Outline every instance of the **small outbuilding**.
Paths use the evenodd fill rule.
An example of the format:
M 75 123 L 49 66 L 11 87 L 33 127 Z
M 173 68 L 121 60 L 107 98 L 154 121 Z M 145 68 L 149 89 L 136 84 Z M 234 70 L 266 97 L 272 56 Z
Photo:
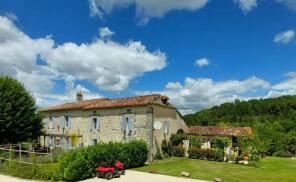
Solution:
M 238 150 L 237 139 L 239 136 L 251 136 L 252 134 L 252 128 L 250 127 L 229 127 L 209 126 L 191 126 L 188 130 L 187 134 L 190 135 L 204 136 L 204 139 L 201 148 L 211 148 L 211 141 L 216 137 L 229 137 L 230 139 L 230 143 L 228 147 L 226 149 L 226 154 L 230 155 L 232 151 L 236 151 Z

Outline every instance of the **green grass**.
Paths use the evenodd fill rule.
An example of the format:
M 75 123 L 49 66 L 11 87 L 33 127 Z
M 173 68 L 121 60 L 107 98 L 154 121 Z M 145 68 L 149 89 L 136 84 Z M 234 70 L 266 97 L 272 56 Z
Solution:
M 208 180 L 212 180 L 216 177 L 220 178 L 227 182 L 229 181 L 234 182 L 292 182 L 296 182 L 296 160 L 289 159 L 283 158 L 270 157 L 266 157 L 260 161 L 259 167 L 245 166 L 241 165 L 222 162 L 218 162 L 201 160 L 184 158 L 170 158 L 160 161 L 154 163 L 143 167 L 134 169 L 134 170 L 146 172 L 162 174 L 174 176 L 180 176 L 181 171 L 185 171 L 191 173 L 191 178 L 197 179 Z

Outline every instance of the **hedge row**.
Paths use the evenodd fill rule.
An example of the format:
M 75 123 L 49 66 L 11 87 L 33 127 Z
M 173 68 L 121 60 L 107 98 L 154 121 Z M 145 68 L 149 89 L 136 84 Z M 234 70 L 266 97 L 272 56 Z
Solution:
M 188 149 L 189 158 L 195 159 L 210 160 L 222 162 L 224 160 L 223 157 L 223 151 L 211 149 L 204 149 L 193 147 L 192 147 Z
M 95 170 L 96 166 L 102 163 L 109 164 L 109 165 L 113 163 L 117 160 L 122 161 L 126 168 L 138 167 L 144 165 L 148 158 L 148 149 L 145 141 L 132 141 L 128 143 L 116 143 L 112 142 L 108 143 L 101 143 L 90 147 L 86 147 L 71 151 L 64 154 L 59 160 L 62 179 L 69 181 L 76 181 L 86 179 L 95 176 L 96 171 Z

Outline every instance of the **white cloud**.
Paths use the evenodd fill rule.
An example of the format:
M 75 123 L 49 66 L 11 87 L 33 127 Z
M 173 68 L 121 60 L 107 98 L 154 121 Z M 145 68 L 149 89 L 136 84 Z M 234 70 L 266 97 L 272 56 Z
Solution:
M 169 12 L 175 10 L 183 10 L 194 11 L 199 9 L 205 6 L 210 0 L 160 0 L 162 1 L 156 0 L 89 0 L 89 4 L 91 16 L 97 16 L 102 17 L 106 14 L 110 14 L 114 9 L 118 8 L 126 8 L 134 5 L 136 9 L 136 15 L 140 20 L 141 23 L 144 24 L 148 22 L 150 18 L 160 18 Z
M 137 94 L 158 93 L 164 94 L 168 96 L 173 104 L 184 113 L 188 113 L 213 106 L 221 104 L 221 103 L 234 101 L 236 99 L 243 99 L 247 100 L 253 97 L 248 96 L 244 96 L 250 92 L 254 93 L 263 89 L 266 90 L 270 88 L 270 84 L 266 81 L 255 77 L 251 77 L 245 80 L 240 81 L 238 80 L 216 81 L 208 78 L 193 78 L 187 77 L 184 82 L 184 84 L 177 82 L 171 82 L 167 84 L 165 90 L 161 91 L 141 92 L 137 92 Z
M 48 105 L 46 102 L 50 103 L 68 100 L 73 100 L 73 96 L 76 88 L 75 82 L 81 80 L 86 80 L 91 82 L 99 88 L 103 90 L 121 91 L 127 88 L 131 80 L 142 75 L 147 72 L 159 70 L 166 66 L 166 55 L 158 50 L 151 52 L 140 42 L 131 41 L 125 44 L 118 43 L 108 39 L 102 39 L 107 36 L 111 37 L 112 31 L 106 28 L 101 29 L 101 39 L 97 39 L 90 43 L 78 44 L 71 42 L 67 42 L 59 45 L 49 36 L 42 38 L 33 39 L 18 28 L 12 20 L 4 16 L 0 16 L 0 74 L 13 76 L 23 83 L 34 95 L 39 105 Z M 56 80 L 65 81 L 65 93 L 57 94 L 53 94 L 53 90 L 56 85 Z M 98 95 L 89 91 L 88 95 L 98 96 Z M 41 65 L 36 62 L 41 60 L 45 63 Z
M 66 43 L 58 46 L 54 49 L 43 56 L 52 67 L 64 73 L 71 75 L 79 80 L 89 80 L 103 90 L 121 91 L 127 88 L 130 80 L 142 75 L 143 73 L 161 69 L 166 66 L 166 58 L 165 54 L 159 51 L 149 52 L 141 42 L 135 42 L 131 41 L 126 44 L 121 44 L 111 41 L 112 40 L 105 41 L 98 39 L 89 44 L 84 44 L 78 45 L 74 43 Z
M 286 75 L 287 79 L 279 83 L 272 86 L 273 92 L 277 92 L 280 95 L 296 95 L 296 72 L 291 72 Z
M 292 41 L 295 37 L 295 31 L 293 30 L 286 30 L 288 31 L 281 32 L 275 35 L 274 42 L 277 43 L 286 44 Z
M 238 4 L 240 9 L 246 14 L 250 12 L 252 10 L 257 7 L 257 0 L 234 0 L 235 3 Z
M 101 39 L 110 38 L 111 38 L 111 36 L 115 33 L 113 32 L 107 27 L 104 27 L 99 29 L 99 34 Z
M 207 58 L 204 58 L 196 60 L 194 65 L 197 66 L 202 67 L 207 66 L 211 63 L 210 62 Z
M 296 0 L 277 0 L 277 2 L 281 3 L 287 7 L 287 8 L 295 11 L 296 9 Z

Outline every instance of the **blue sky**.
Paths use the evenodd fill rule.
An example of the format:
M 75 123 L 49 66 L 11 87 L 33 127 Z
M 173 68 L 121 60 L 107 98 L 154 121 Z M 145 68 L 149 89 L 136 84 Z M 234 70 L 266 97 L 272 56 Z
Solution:
M 296 24 L 296 0 L 186 0 L 182 1 L 166 0 L 160 2 L 155 0 L 119 0 L 115 1 L 95 0 L 77 0 L 73 1 L 49 0 L 36 1 L 20 0 L 15 1 L 7 0 L 0 0 L 0 52 L 1 74 L 13 76 L 22 82 L 33 93 L 39 106 L 45 106 L 73 100 L 77 91 L 83 91 L 86 98 L 103 97 L 121 97 L 142 94 L 160 93 L 168 95 L 173 103 L 184 113 L 188 113 L 235 99 L 245 99 L 273 97 L 287 94 L 292 95 L 296 94 L 296 42 L 295 36 Z

